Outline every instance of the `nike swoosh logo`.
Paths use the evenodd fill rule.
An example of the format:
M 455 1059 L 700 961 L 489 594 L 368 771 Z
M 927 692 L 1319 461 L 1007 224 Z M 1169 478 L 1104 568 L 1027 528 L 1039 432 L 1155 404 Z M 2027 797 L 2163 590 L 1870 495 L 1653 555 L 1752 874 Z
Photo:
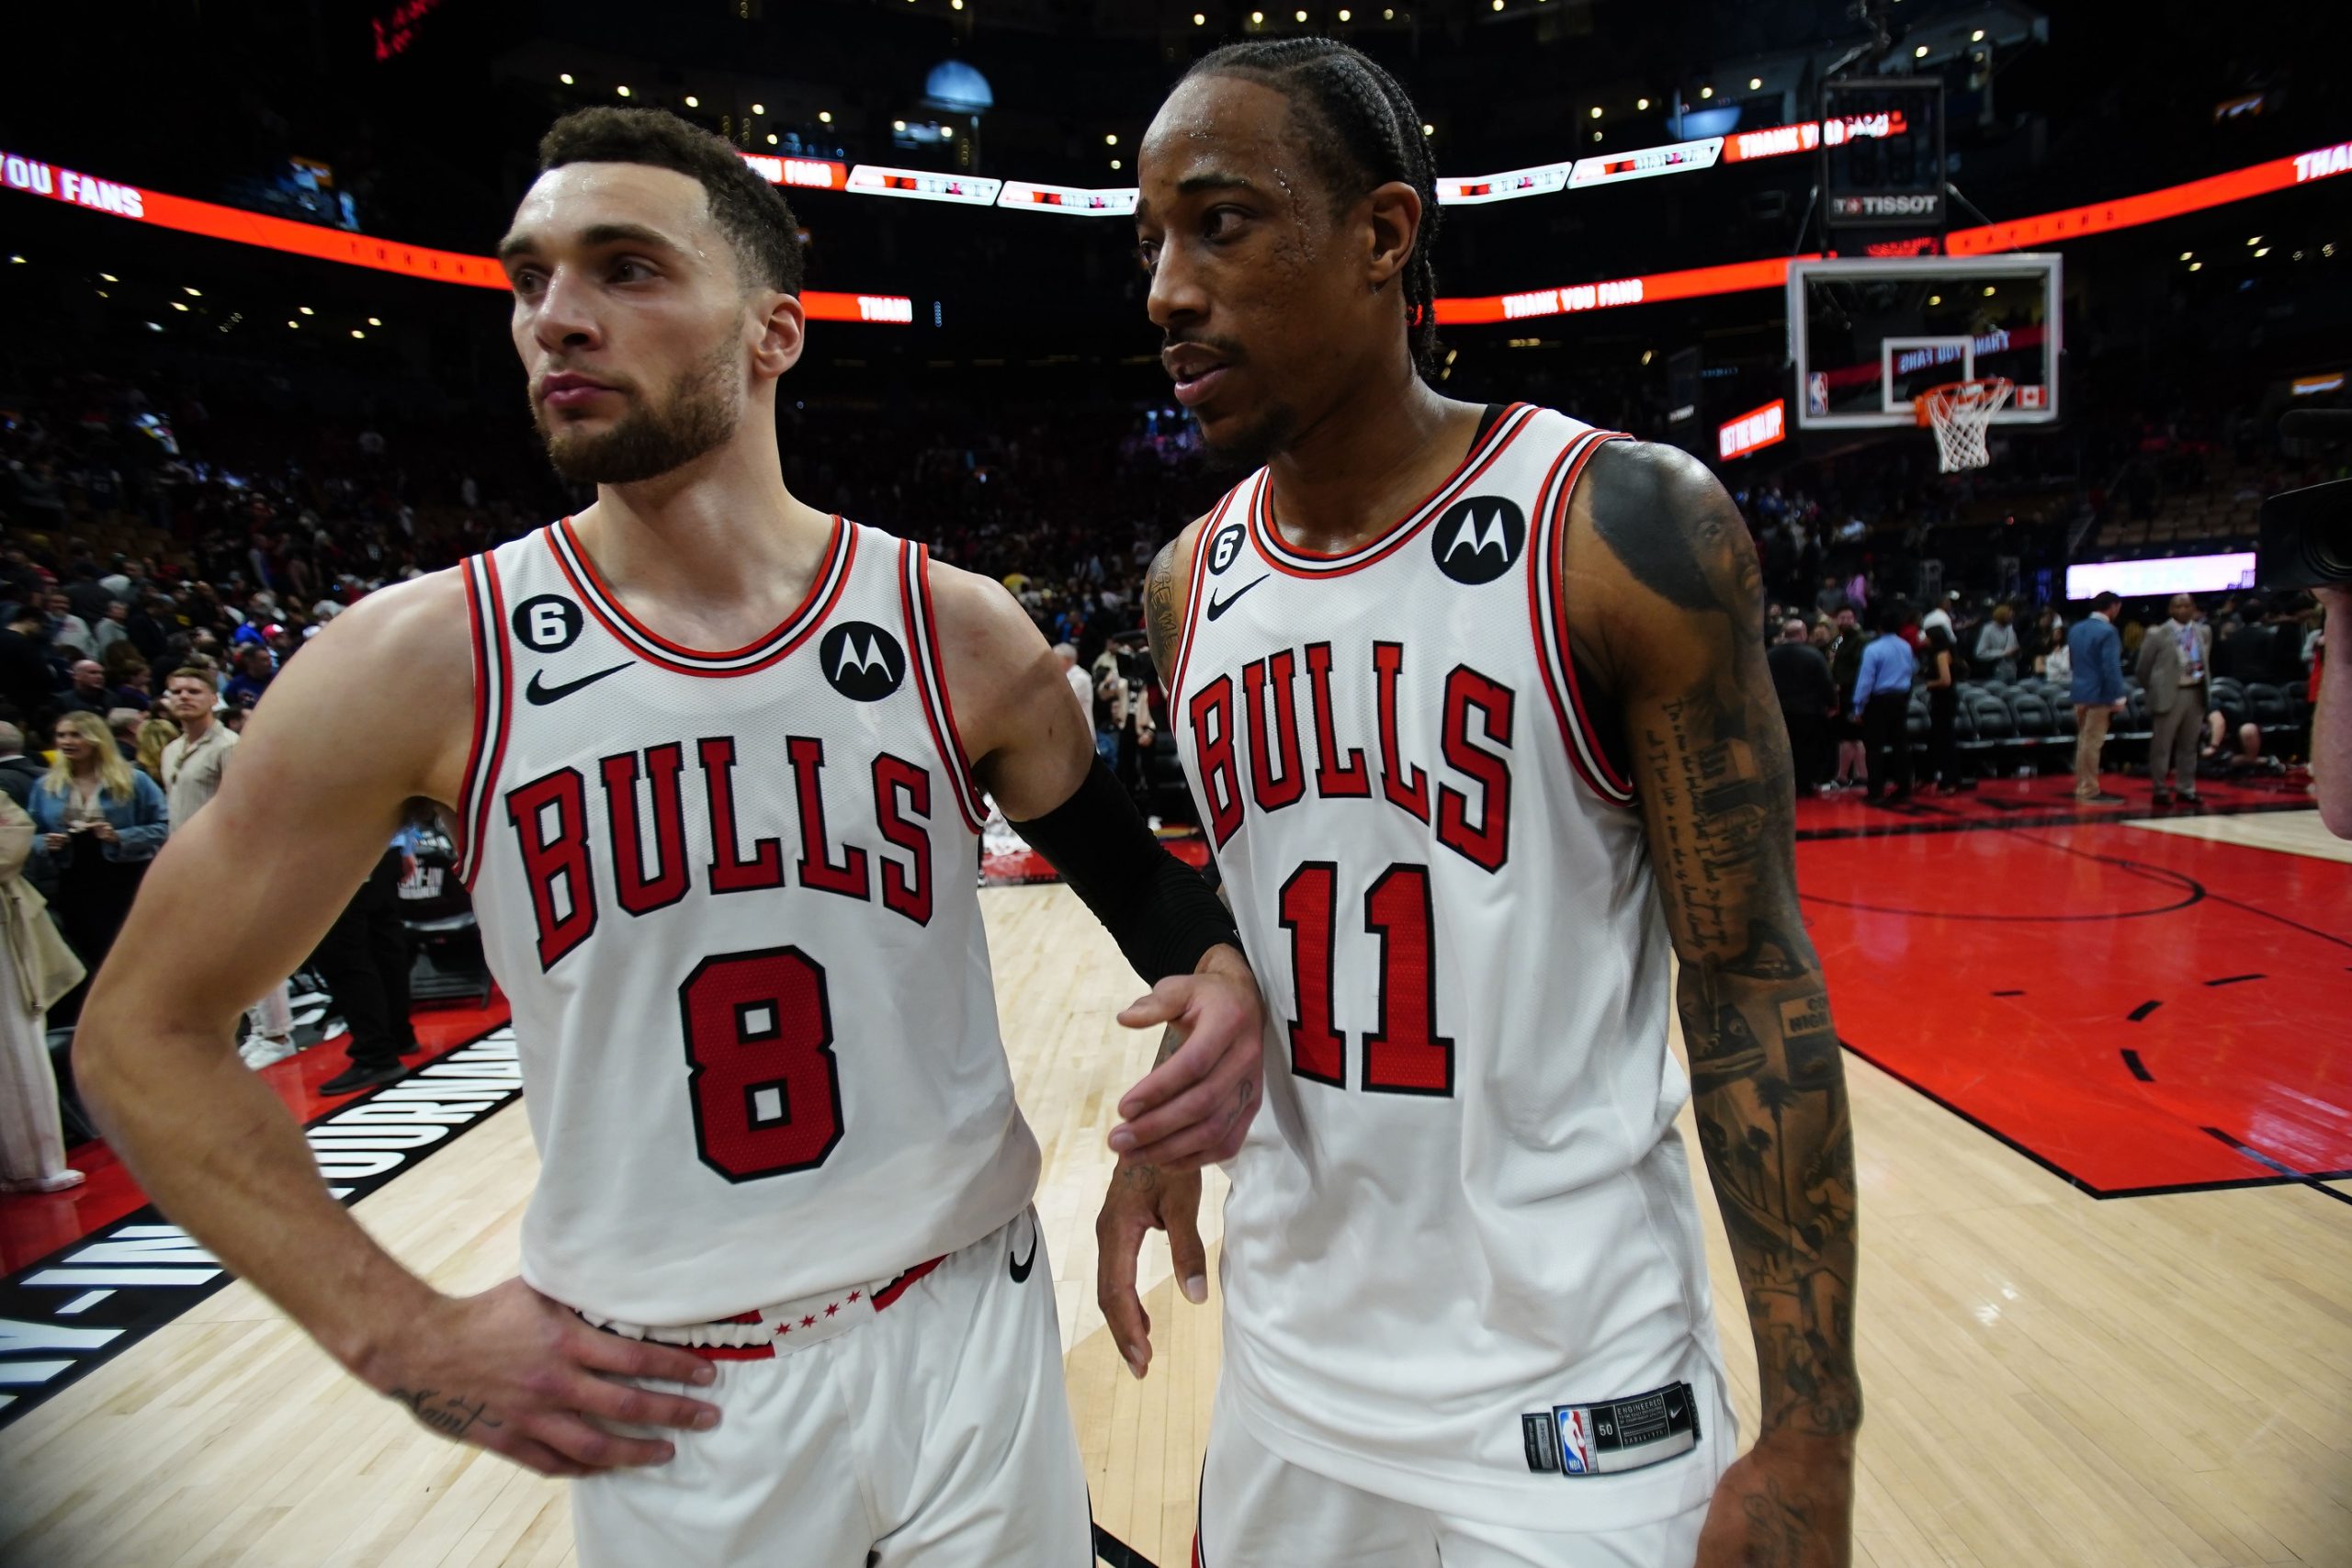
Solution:
M 1017 1284 L 1023 1283 L 1032 1272 L 1038 1250 L 1038 1233 L 1034 1218 L 1032 1224 L 1032 1243 L 1027 1258 L 1013 1258 L 1008 1256 L 1009 1270 L 1012 1280 Z
M 1242 596 L 1267 580 L 1270 574 L 1265 574 L 1237 590 L 1234 593 L 1220 599 L 1213 592 L 1206 613 L 1208 620 L 1214 621 L 1218 618 Z
M 541 672 L 535 671 L 526 686 L 526 699 L 534 705 L 547 705 L 629 666 L 627 661 L 569 682 L 552 686 L 543 684 Z

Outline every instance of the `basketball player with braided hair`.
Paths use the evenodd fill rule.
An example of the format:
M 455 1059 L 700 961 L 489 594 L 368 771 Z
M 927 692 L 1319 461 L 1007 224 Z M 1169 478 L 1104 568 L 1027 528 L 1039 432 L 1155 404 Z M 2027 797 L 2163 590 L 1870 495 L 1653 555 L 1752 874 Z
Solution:
M 1267 1007 L 1265 1110 L 1227 1166 L 1224 1363 L 1202 1480 L 1195 1563 L 1215 1568 L 1346 1562 L 1353 1568 L 1847 1565 L 1860 1393 L 1853 1351 L 1857 1195 L 1838 1041 L 1795 896 L 1789 749 L 1759 638 L 1759 569 L 1738 512 L 1697 461 L 1527 404 L 1475 407 L 1433 389 L 1435 182 L 1419 113 L 1393 78 L 1347 46 L 1313 38 L 1222 48 L 1196 63 L 1162 106 L 1141 147 L 1137 233 L 1166 366 L 1211 451 L 1249 476 L 1159 555 L 1147 581 L 1148 619 L 1189 781 Z M 1165 1227 L 1189 1298 L 1202 1300 L 1197 1179 L 1129 1155 L 1103 1206 L 1099 1299 L 1136 1373 L 1151 1353 L 1133 1270 L 1144 1232 Z M 1716 1340 L 1691 1179 L 1674 1119 L 1690 1100 L 1754 1328 L 1763 1419 L 1741 1454 Z M 1679 1010 L 1690 1077 L 1668 1053 L 1668 1009 Z

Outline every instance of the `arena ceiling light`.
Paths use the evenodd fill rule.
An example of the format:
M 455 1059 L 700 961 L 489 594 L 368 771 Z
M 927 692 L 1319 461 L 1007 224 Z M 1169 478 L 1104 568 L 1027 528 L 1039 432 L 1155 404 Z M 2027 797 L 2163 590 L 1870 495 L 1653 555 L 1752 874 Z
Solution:
M 820 110 L 818 117 L 820 123 L 830 125 L 832 121 L 832 116 L 831 110 Z
M 574 79 L 572 74 L 569 73 L 561 73 L 559 77 L 560 84 L 568 86 L 574 85 Z
M 631 95 L 631 88 L 626 85 L 618 85 L 616 89 L 618 96 L 628 99 Z

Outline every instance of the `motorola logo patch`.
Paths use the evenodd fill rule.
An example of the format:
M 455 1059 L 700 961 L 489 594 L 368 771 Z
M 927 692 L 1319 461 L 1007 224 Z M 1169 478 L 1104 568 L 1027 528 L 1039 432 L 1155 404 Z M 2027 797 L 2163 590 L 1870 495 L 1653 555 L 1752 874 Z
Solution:
M 1482 496 L 1460 501 L 1446 511 L 1431 532 L 1432 550 L 1437 566 L 1450 578 L 1466 585 L 1485 584 L 1503 576 L 1518 559 L 1526 543 L 1527 528 L 1524 515 L 1518 504 L 1504 497 Z
M 819 655 L 824 676 L 836 691 L 856 702 L 873 702 L 887 697 L 899 688 L 906 674 L 906 655 L 899 641 L 884 629 L 870 623 L 853 621 L 834 626 L 821 640 Z

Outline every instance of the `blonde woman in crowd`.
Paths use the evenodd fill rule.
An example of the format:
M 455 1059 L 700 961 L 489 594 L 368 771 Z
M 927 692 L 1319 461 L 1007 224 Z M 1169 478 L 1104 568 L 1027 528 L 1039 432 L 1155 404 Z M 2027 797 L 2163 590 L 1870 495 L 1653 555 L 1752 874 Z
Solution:
M 69 943 L 91 973 L 101 964 L 130 908 L 146 868 L 168 835 L 167 807 L 161 785 L 125 761 L 107 724 L 91 713 L 70 713 L 58 719 L 55 732 L 56 761 L 28 796 L 28 810 L 39 832 L 28 864 L 54 878 L 56 916 Z M 77 1019 L 82 986 L 56 1004 L 60 1022 Z

